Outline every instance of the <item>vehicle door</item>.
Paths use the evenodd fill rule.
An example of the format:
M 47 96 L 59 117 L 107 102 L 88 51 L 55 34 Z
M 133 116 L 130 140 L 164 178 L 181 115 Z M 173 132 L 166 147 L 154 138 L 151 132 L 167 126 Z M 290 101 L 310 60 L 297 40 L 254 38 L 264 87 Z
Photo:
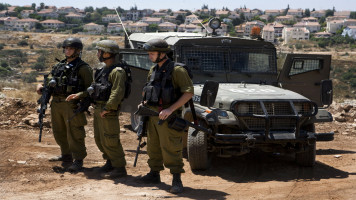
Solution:
M 283 68 L 278 77 L 278 83 L 285 89 L 291 90 L 300 94 L 308 98 L 316 103 L 319 107 L 322 106 L 321 99 L 321 84 L 323 80 L 327 80 L 329 79 L 331 63 L 331 55 L 309 54 L 288 54 L 285 61 Z

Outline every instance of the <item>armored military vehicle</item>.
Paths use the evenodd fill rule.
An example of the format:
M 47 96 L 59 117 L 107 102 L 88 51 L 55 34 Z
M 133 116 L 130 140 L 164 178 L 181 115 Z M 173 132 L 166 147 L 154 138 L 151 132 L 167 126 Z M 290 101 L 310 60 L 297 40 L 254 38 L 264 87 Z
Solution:
M 132 66 L 132 74 L 134 78 L 131 97 L 125 101 L 122 110 L 132 112 L 136 109 L 141 100 L 141 89 L 146 81 L 147 72 L 153 64 L 148 60 L 147 53 L 141 50 L 142 45 L 149 40 L 155 38 L 165 39 L 171 47 L 173 60 L 186 64 L 193 72 L 194 94 L 193 99 L 198 120 L 200 125 L 212 130 L 211 134 L 200 132 L 193 136 L 194 129 L 190 127 L 187 133 L 187 150 L 189 163 L 192 169 L 208 169 L 212 156 L 232 157 L 249 153 L 253 148 L 268 152 L 289 153 L 295 154 L 295 162 L 302 166 L 311 166 L 315 165 L 316 149 L 316 141 L 329 141 L 333 140 L 334 133 L 315 133 L 314 123 L 332 122 L 332 115 L 324 108 L 332 103 L 332 83 L 329 79 L 331 55 L 301 54 L 287 54 L 282 71 L 278 72 L 276 49 L 272 43 L 256 39 L 248 39 L 211 35 L 204 35 L 192 33 L 133 33 L 127 42 L 127 48 L 123 49 L 121 54 L 123 59 Z M 193 120 L 188 106 L 182 114 L 185 119 Z M 214 33 L 218 26 L 214 27 L 219 21 L 209 22 Z M 132 126 L 136 127 L 137 119 L 133 114 L 132 119 Z

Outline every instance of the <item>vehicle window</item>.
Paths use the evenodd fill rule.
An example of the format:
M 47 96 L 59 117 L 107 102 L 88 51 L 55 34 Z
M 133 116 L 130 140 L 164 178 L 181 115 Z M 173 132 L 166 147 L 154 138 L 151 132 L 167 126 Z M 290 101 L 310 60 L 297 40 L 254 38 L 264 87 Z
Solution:
M 183 48 L 182 55 L 182 61 L 190 67 L 194 71 L 205 72 L 203 71 L 216 72 L 230 72 L 253 73 L 272 73 L 276 72 L 275 62 L 273 51 L 269 51 L 246 49 L 233 49 L 214 47 L 190 47 L 188 48 Z
M 233 72 L 258 73 L 275 72 L 275 68 L 274 59 L 272 58 L 272 54 L 263 53 L 247 52 L 232 52 L 231 57 L 232 61 L 231 65 L 232 71 Z
M 321 67 L 321 63 L 319 59 L 294 59 L 293 62 L 292 66 L 289 73 L 290 76 L 307 72 L 315 70 L 319 70 Z
M 226 67 L 228 62 L 228 56 L 227 51 L 222 50 L 212 49 L 197 47 L 193 48 L 187 48 L 183 49 L 182 56 L 183 63 L 184 63 L 192 69 L 192 71 L 198 71 L 205 72 L 203 71 L 216 72 L 225 72 Z
M 150 61 L 148 56 L 146 55 L 148 54 L 138 54 L 126 53 L 122 53 L 122 59 L 130 65 L 135 66 L 139 68 L 147 69 L 149 70 L 154 64 Z

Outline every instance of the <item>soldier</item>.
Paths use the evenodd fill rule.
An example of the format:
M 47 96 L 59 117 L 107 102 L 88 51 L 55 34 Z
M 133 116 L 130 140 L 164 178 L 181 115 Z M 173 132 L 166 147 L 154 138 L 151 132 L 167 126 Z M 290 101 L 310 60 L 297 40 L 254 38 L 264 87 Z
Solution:
M 183 191 L 183 187 L 181 179 L 181 173 L 184 173 L 182 154 L 183 145 L 182 141 L 183 131 L 179 131 L 169 128 L 167 122 L 158 125 L 159 120 L 164 120 L 173 113 L 177 114 L 181 113 L 181 107 L 192 98 L 194 91 L 192 81 L 184 67 L 178 65 L 168 58 L 167 54 L 170 50 L 169 46 L 166 41 L 159 39 L 153 39 L 144 44 L 144 50 L 148 51 L 149 59 L 156 64 L 150 70 L 148 74 L 148 81 L 143 89 L 144 93 L 144 101 L 151 109 L 159 112 L 159 116 L 149 117 L 147 128 L 147 152 L 149 157 L 148 164 L 151 171 L 140 179 L 145 183 L 160 183 L 160 171 L 164 169 L 163 165 L 168 168 L 173 176 L 172 185 L 170 192 L 175 193 L 179 193 Z
M 95 141 L 98 147 L 103 154 L 103 158 L 106 159 L 106 164 L 95 171 L 102 173 L 101 176 L 108 178 L 116 178 L 126 176 L 127 174 L 125 167 L 126 163 L 125 156 L 120 140 L 120 128 L 118 116 L 119 115 L 120 105 L 124 97 L 125 91 L 125 82 L 127 78 L 125 71 L 122 67 L 124 67 L 124 62 L 118 61 L 119 57 L 119 47 L 115 41 L 109 40 L 102 40 L 96 44 L 97 56 L 100 62 L 104 62 L 106 66 L 95 72 L 95 80 L 91 87 L 88 90 L 95 103 L 94 120 L 94 133 Z
M 53 66 L 49 86 L 53 89 L 51 105 L 51 118 L 54 137 L 61 150 L 61 155 L 50 159 L 50 161 L 62 161 L 62 166 L 66 168 L 71 172 L 77 172 L 82 169 L 83 164 L 83 160 L 87 155 L 85 144 L 85 132 L 84 127 L 87 123 L 84 113 L 78 113 L 75 117 L 73 111 L 77 106 L 78 101 L 88 95 L 85 89 L 93 82 L 93 75 L 92 70 L 89 65 L 80 58 L 83 47 L 82 42 L 77 38 L 69 38 L 64 41 L 62 47 L 66 58 Z M 40 95 L 41 91 L 42 85 L 38 85 L 37 91 Z M 72 116 L 74 116 L 71 121 L 67 120 Z

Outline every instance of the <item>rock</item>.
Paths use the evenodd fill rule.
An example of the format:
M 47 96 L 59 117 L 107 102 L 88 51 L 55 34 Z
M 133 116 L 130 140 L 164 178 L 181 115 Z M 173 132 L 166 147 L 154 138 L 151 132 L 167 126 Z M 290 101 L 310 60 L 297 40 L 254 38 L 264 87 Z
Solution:
M 5 99 L 6 97 L 6 95 L 2 93 L 0 93 L 0 99 Z M 2 105 L 2 104 L 1 103 L 1 105 Z
M 334 117 L 335 121 L 340 122 L 346 122 L 347 121 L 344 115 L 343 115 L 339 113 L 335 114 Z
M 343 156 L 341 155 L 336 155 L 333 157 L 337 158 L 341 158 Z
M 354 107 L 352 105 L 346 105 L 342 108 L 346 111 L 344 112 L 348 112 Z
M 26 117 L 22 119 L 22 122 L 33 127 L 39 127 L 38 120 L 38 114 L 31 114 Z M 43 120 L 43 126 L 49 128 L 51 127 L 50 123 L 45 117 Z
M 120 130 L 121 133 L 126 133 L 126 130 L 122 128 Z

